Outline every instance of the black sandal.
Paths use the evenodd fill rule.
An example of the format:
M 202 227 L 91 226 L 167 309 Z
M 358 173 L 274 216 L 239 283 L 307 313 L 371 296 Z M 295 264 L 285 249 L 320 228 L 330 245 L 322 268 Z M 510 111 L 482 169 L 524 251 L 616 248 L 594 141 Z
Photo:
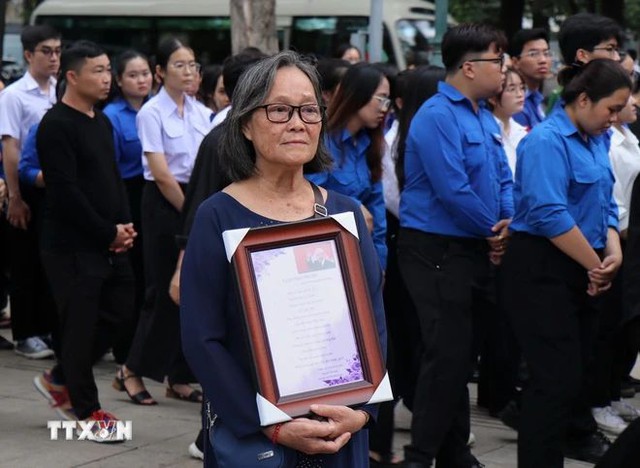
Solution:
M 128 378 L 137 377 L 134 373 L 124 378 L 124 372 L 121 366 L 117 371 L 116 375 L 112 384 L 113 388 L 119 391 L 124 391 L 128 396 L 134 404 L 144 406 L 152 406 L 158 404 L 146 389 L 141 391 L 132 396 L 126 387 L 125 382 Z M 151 400 L 151 402 L 145 402 L 145 400 Z
M 182 394 L 176 391 L 171 387 L 166 388 L 166 397 L 171 398 L 197 403 L 202 403 L 203 399 L 203 395 L 201 391 L 196 389 L 192 389 L 192 391 L 187 395 Z

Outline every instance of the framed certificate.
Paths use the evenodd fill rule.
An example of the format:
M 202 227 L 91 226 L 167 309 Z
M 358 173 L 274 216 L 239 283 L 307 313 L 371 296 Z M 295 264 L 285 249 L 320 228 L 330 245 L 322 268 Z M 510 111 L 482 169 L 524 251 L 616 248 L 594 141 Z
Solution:
M 261 422 L 265 425 L 307 414 L 312 403 L 355 405 L 370 402 L 386 375 L 377 330 L 362 264 L 355 220 L 351 212 L 331 217 L 245 230 L 226 231 L 224 235 L 227 254 L 235 272 L 254 362 Z

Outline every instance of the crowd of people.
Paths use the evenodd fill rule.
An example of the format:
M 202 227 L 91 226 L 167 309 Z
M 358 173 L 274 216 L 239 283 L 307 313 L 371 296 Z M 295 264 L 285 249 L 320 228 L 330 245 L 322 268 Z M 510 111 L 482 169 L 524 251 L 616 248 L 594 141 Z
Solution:
M 637 112 L 638 82 L 633 51 L 622 53 L 625 37 L 617 22 L 594 14 L 576 14 L 564 20 L 557 38 L 564 65 L 558 74 L 558 87 L 549 88 L 553 56 L 545 29 L 523 29 L 507 40 L 503 32 L 483 24 L 462 24 L 449 29 L 442 40 L 442 67 L 423 65 L 400 71 L 387 64 L 366 63 L 357 47 L 343 43 L 332 58 L 307 57 L 288 51 L 269 56 L 251 47 L 217 65 L 201 66 L 191 47 L 175 37 L 163 40 L 152 59 L 132 49 L 110 58 L 100 45 L 81 40 L 62 48 L 60 35 L 48 25 L 26 26 L 21 36 L 28 71 L 0 93 L 0 130 L 3 168 L 0 189 L 5 215 L 0 223 L 3 249 L 0 300 L 10 299 L 11 314 L 0 317 L 14 339 L 0 345 L 30 359 L 56 358 L 54 367 L 34 378 L 35 387 L 64 419 L 96 421 L 93 440 L 114 443 L 117 417 L 102 408 L 91 368 L 110 350 L 117 364 L 112 386 L 138 405 L 158 405 L 142 379 L 166 382 L 166 396 L 202 405 L 204 424 L 189 452 L 212 466 L 254 466 L 256 454 L 268 454 L 282 466 L 482 468 L 472 451 L 468 381 L 478 379 L 478 406 L 518 432 L 518 467 L 561 468 L 565 456 L 607 467 L 634 466 L 630 453 L 640 445 L 640 411 L 625 400 L 639 383 L 629 376 L 640 349 L 640 202 Z M 226 230 L 288 223 L 343 212 L 353 212 L 372 308 L 395 399 L 375 406 L 311 405 L 312 416 L 261 428 L 256 403 L 251 354 L 222 234 Z M 399 400 L 412 412 L 411 439 L 403 454 L 393 453 L 394 409 Z M 614 446 L 604 433 L 621 436 Z

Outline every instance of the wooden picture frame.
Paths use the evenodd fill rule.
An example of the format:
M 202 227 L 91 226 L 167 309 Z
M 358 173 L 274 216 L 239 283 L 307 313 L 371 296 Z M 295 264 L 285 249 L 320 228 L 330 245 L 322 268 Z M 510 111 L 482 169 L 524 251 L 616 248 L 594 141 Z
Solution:
M 332 217 L 244 230 L 242 237 L 229 257 L 235 275 L 253 358 L 257 393 L 291 418 L 309 414 L 311 403 L 353 406 L 368 403 L 383 380 L 387 380 L 385 367 L 361 256 L 354 215 L 346 212 L 353 221 L 351 231 Z M 262 425 L 274 423 L 261 415 Z

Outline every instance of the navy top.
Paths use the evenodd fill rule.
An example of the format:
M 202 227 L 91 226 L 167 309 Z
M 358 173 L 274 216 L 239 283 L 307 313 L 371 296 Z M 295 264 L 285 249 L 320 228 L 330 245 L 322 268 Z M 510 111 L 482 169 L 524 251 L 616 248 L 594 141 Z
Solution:
M 371 173 L 367 164 L 366 154 L 371 142 L 369 135 L 364 129 L 353 136 L 345 129 L 335 134 L 327 137 L 325 142 L 334 163 L 333 168 L 327 172 L 306 175 L 307 179 L 324 188 L 338 192 L 356 199 L 364 205 L 373 217 L 374 226 L 372 234 L 374 244 L 383 269 L 386 269 L 387 257 L 388 252 L 386 242 L 386 216 L 382 180 L 372 182 Z
M 405 155 L 405 168 L 406 180 L 400 203 L 400 222 L 402 227 L 415 229 L 430 233 L 460 237 L 483 238 L 495 235 L 490 229 L 501 219 L 511 218 L 513 214 L 512 175 L 502 144 L 501 132 L 492 113 L 482 106 L 476 111 L 469 100 L 454 87 L 441 81 L 438 86 L 438 93 L 424 103 L 413 118 L 407 139 Z
M 534 90 L 528 90 L 525 97 L 524 106 L 523 110 L 520 113 L 513 115 L 514 120 L 520 124 L 530 129 L 543 121 L 546 117 L 542 105 L 544 97 L 540 91 Z
M 116 160 L 123 179 L 128 179 L 143 175 L 142 156 L 142 149 L 136 126 L 136 119 L 137 111 L 124 99 L 120 98 L 107 105 L 102 112 L 109 118 L 113 126 L 113 133 L 114 139 Z
M 265 218 L 251 211 L 224 192 L 219 192 L 208 199 L 199 208 L 190 234 L 181 273 L 181 325 L 183 349 L 188 362 L 219 418 L 238 438 L 261 432 L 256 401 L 256 390 L 252 383 L 251 353 L 244 332 L 245 326 L 230 264 L 226 255 L 222 235 L 225 230 L 276 224 L 281 222 Z M 386 329 L 381 291 L 382 273 L 371 238 L 357 203 L 345 196 L 330 191 L 325 205 L 330 214 L 351 211 L 355 214 L 360 241 L 360 248 L 382 349 L 386 350 Z M 368 466 L 368 432 L 363 430 L 354 434 L 348 444 L 336 454 L 323 456 L 327 466 L 348 468 Z M 376 416 L 376 406 L 366 406 L 366 410 Z
M 35 186 L 35 182 L 38 174 L 41 172 L 41 168 L 39 158 L 36 147 L 36 136 L 39 125 L 39 123 L 32 126 L 29 130 L 26 138 L 23 143 L 18 167 L 19 179 L 21 182 L 30 186 Z
M 608 227 L 617 228 L 617 206 L 613 197 L 614 176 L 610 166 L 606 141 L 602 136 L 590 137 L 585 141 L 563 108 L 556 111 L 522 140 L 517 149 L 518 159 L 514 189 L 515 215 L 510 229 L 550 238 L 563 234 L 577 225 L 593 248 L 605 248 Z

